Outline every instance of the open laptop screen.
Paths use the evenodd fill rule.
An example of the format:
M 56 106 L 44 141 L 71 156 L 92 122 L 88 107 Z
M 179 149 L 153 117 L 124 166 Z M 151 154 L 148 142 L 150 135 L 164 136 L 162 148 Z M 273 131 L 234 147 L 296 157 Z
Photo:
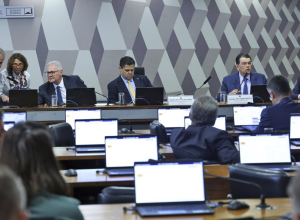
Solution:
M 288 163 L 292 162 L 291 161 L 290 149 L 289 134 L 252 134 L 246 135 L 239 135 L 240 158 L 241 163 L 252 164 Z
M 217 128 L 221 130 L 226 130 L 226 116 L 224 115 L 225 116 L 221 115 L 223 116 L 217 116 L 215 123 L 213 127 Z M 185 127 L 186 129 L 189 125 L 193 124 L 192 123 L 189 117 L 186 117 L 184 118 L 185 122 L 184 120 Z
M 66 109 L 65 112 L 66 123 L 69 123 L 71 126 L 74 131 L 75 129 L 75 120 L 78 119 L 101 119 L 101 109 Z
M 176 202 L 197 202 L 205 200 L 203 171 L 203 163 L 199 161 L 200 162 L 174 162 L 144 163 L 135 163 L 134 169 L 136 200 L 136 204 L 151 203 Z
M 235 126 L 252 125 L 258 125 L 260 121 L 262 110 L 267 107 L 265 106 L 234 106 L 233 109 L 234 120 L 234 124 Z
M 15 122 L 4 122 L 4 130 L 7 131 L 15 125 Z
M 149 159 L 158 160 L 158 155 L 157 136 L 121 136 L 117 137 L 106 137 L 105 140 L 106 164 L 106 168 L 127 167 L 133 167 L 135 162 L 145 162 L 149 160 Z
M 290 121 L 290 138 L 293 139 L 300 139 L 300 114 L 291 114 Z
M 76 146 L 83 145 L 104 145 L 105 143 L 105 136 L 117 136 L 118 134 L 118 120 L 116 119 L 96 119 L 92 120 L 75 120 L 75 142 Z
M 175 128 L 184 127 L 184 118 L 185 116 L 189 116 L 190 108 L 159 108 L 158 111 L 158 121 L 166 127 L 164 128 Z
M 14 121 L 16 123 L 23 121 L 27 121 L 26 120 L 27 117 L 26 112 L 4 112 L 3 121 L 6 122 L 12 122 Z

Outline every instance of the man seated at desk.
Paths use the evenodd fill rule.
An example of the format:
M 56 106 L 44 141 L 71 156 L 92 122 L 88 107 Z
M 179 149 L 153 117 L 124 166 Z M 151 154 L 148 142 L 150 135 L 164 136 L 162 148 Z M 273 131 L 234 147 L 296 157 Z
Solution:
M 227 164 L 238 163 L 240 160 L 239 153 L 235 147 L 233 138 L 225 131 L 213 127 L 217 116 L 218 107 L 215 101 L 212 97 L 208 96 L 201 96 L 195 100 L 191 108 L 189 116 L 193 124 L 191 125 L 185 129 L 185 128 L 174 129 L 171 134 L 170 141 L 171 146 L 174 147 L 173 150 L 175 155 L 185 154 L 186 152 L 190 152 L 190 155 L 193 155 L 204 160 L 218 161 L 222 164 Z M 175 152 L 178 151 L 178 154 Z
M 275 75 L 277 76 L 272 77 L 267 85 L 267 89 L 270 95 L 270 98 L 272 101 L 273 106 L 268 107 L 262 110 L 260 122 L 258 126 L 255 131 L 257 133 L 263 133 L 265 128 L 273 128 L 273 132 L 277 130 L 282 129 L 289 131 L 290 125 L 290 113 L 300 113 L 300 104 L 294 102 L 291 97 L 291 89 L 288 80 L 284 76 L 280 75 Z
M 135 102 L 135 91 L 136 87 L 153 87 L 147 76 L 139 75 L 134 75 L 134 71 L 135 63 L 134 59 L 128 56 L 126 56 L 121 58 L 120 63 L 119 70 L 121 74 L 120 75 L 120 76 L 108 84 L 107 88 L 108 90 L 108 99 L 110 103 L 115 103 L 120 100 L 118 100 L 118 94 L 120 93 L 124 93 L 125 97 L 125 101 L 126 103 Z
M 78 75 L 63 75 L 63 71 L 61 63 L 58 61 L 52 61 L 47 64 L 47 69 L 46 73 L 48 78 L 48 82 L 45 83 L 39 87 L 39 91 L 38 102 L 39 105 L 44 105 L 45 103 L 49 106 L 51 106 L 51 96 L 53 95 L 57 95 L 57 102 L 60 106 L 61 105 L 66 102 L 66 89 L 71 88 L 85 88 L 87 87 Z
M 225 92 L 230 95 L 243 94 L 251 94 L 250 91 L 251 85 L 260 85 L 267 84 L 267 81 L 264 75 L 260 73 L 251 72 L 252 68 L 252 61 L 251 57 L 247 54 L 240 53 L 236 58 L 236 67 L 239 72 L 231 74 L 223 78 L 221 89 L 221 92 Z

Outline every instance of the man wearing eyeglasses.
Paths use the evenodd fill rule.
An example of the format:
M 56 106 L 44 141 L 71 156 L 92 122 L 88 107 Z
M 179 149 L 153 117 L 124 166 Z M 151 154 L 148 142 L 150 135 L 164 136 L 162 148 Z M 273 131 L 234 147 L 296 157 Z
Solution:
M 263 74 L 259 73 L 251 72 L 252 68 L 252 61 L 251 57 L 247 54 L 240 53 L 236 58 L 236 67 L 238 71 L 237 73 L 234 73 L 227 76 L 223 78 L 223 80 L 221 88 L 221 92 L 225 92 L 230 95 L 245 94 L 251 94 L 250 92 L 251 85 L 262 85 L 267 84 L 267 82 L 266 78 Z
M 41 105 L 47 104 L 49 107 L 51 104 L 51 96 L 53 95 L 57 95 L 57 101 L 58 105 L 63 105 L 63 103 L 66 103 L 66 89 L 69 88 L 85 88 L 87 87 L 78 75 L 63 75 L 63 71 L 61 63 L 58 61 L 52 61 L 47 64 L 47 71 L 44 73 L 47 75 L 48 81 L 39 87 L 39 93 L 38 104 Z
M 136 87 L 153 87 L 151 83 L 147 77 L 143 75 L 134 75 L 134 71 L 135 63 L 134 59 L 128 56 L 127 56 L 120 58 L 120 67 L 119 65 L 120 76 L 108 84 L 107 88 L 108 90 L 108 99 L 110 103 L 114 103 L 118 102 L 118 94 L 120 93 L 124 93 L 126 103 L 135 103 L 135 91 Z

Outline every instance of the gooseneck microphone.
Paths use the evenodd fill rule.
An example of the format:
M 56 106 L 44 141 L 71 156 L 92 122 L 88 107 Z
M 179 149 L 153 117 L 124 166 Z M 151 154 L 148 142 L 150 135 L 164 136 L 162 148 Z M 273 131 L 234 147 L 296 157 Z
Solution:
M 200 87 L 189 91 L 185 91 L 181 93 L 177 94 L 178 95 L 179 95 L 190 92 L 195 91 L 202 88 L 211 78 L 211 76 L 209 76 Z
M 245 78 L 250 74 L 246 73 L 245 73 L 244 77 L 239 87 L 238 91 L 240 91 L 241 87 L 241 86 L 244 82 Z
M 206 171 L 205 169 L 204 175 L 212 176 L 215 177 L 228 180 L 230 181 L 239 182 L 245 184 L 252 185 L 258 188 L 259 188 L 261 194 L 260 195 L 260 200 L 261 198 L 260 204 L 256 205 L 257 208 L 263 209 L 263 210 L 271 207 L 271 206 L 265 203 L 265 195 L 263 194 L 263 190 L 261 186 L 258 184 L 253 182 L 241 180 L 239 179 L 229 177 L 225 177 L 213 174 L 208 173 L 207 169 Z
M 14 83 L 18 84 L 20 83 L 16 80 L 8 76 L 6 78 L 9 80 L 14 82 Z
M 95 93 L 100 95 L 101 96 L 105 97 L 107 101 L 107 104 L 104 106 L 109 106 L 109 102 L 108 97 L 100 93 L 96 92 Z

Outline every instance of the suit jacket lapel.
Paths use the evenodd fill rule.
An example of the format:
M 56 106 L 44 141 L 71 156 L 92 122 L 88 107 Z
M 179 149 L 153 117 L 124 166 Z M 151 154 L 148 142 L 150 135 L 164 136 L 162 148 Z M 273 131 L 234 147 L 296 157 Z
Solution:
M 133 78 L 135 85 L 135 87 L 143 87 L 141 81 L 139 77 L 135 76 Z
M 256 85 L 257 83 L 256 84 L 257 79 L 256 78 L 252 73 L 251 71 L 250 76 L 251 85 Z
M 70 88 L 70 84 L 68 78 L 69 77 L 63 77 L 63 79 L 64 85 L 66 89 L 69 88 Z
M 240 90 L 240 85 L 239 72 L 238 72 L 236 73 L 235 74 L 234 85 L 236 89 Z

